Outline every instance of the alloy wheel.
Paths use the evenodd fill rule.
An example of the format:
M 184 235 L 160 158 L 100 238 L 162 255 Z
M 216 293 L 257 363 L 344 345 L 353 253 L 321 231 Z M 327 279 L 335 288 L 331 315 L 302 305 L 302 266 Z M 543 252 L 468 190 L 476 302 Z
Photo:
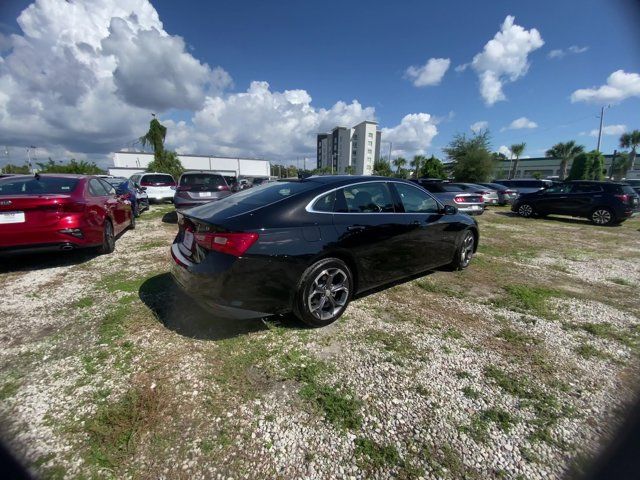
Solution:
M 525 203 L 520 206 L 518 210 L 519 215 L 523 217 L 528 217 L 532 216 L 533 212 L 533 208 L 529 204 Z
M 473 256 L 474 248 L 474 237 L 472 233 L 467 233 L 463 241 L 461 251 L 461 255 L 460 264 L 463 268 L 468 266 Z
M 319 273 L 314 280 L 307 298 L 307 303 L 309 310 L 313 316 L 320 320 L 325 321 L 330 319 L 339 314 L 346 304 L 349 297 L 349 279 L 346 273 L 340 268 L 328 268 Z
M 113 232 L 113 228 L 110 221 L 106 221 L 104 228 L 104 239 L 105 249 L 108 251 L 112 251 L 115 245 L 115 240 Z
M 610 223 L 612 219 L 612 216 L 610 211 L 606 209 L 596 209 L 592 215 L 592 219 L 595 224 L 601 225 L 605 225 Z

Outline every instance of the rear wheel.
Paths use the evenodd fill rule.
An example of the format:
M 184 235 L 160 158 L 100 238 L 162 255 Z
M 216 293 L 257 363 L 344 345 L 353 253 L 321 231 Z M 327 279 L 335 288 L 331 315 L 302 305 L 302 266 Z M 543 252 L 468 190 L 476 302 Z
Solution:
M 104 223 L 103 230 L 103 240 L 102 244 L 98 249 L 98 254 L 109 254 L 113 252 L 115 247 L 115 237 L 112 222 L 107 218 Z
M 468 230 L 463 233 L 462 241 L 456 252 L 455 256 L 450 266 L 452 270 L 462 270 L 468 267 L 475 251 L 475 237 L 472 231 Z
M 139 215 L 134 214 L 133 210 L 131 213 L 131 219 L 129 229 L 132 230 L 136 228 L 136 217 Z
M 617 222 L 615 216 L 609 208 L 605 207 L 597 207 L 591 214 L 590 218 L 593 224 L 604 226 L 612 225 Z
M 533 207 L 528 203 L 522 203 L 518 208 L 518 212 L 519 216 L 526 218 L 529 218 L 533 216 L 534 212 Z
M 305 271 L 299 284 L 293 309 L 295 316 L 307 324 L 316 327 L 328 325 L 337 320 L 344 312 L 352 296 L 353 290 L 353 279 L 351 271 L 342 260 L 334 258 L 327 258 L 314 263 Z

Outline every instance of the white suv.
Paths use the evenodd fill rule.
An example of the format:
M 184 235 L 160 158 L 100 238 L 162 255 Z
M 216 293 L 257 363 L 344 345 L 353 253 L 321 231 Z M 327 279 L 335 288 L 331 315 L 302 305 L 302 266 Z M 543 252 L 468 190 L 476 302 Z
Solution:
M 131 176 L 131 180 L 145 189 L 148 196 L 149 201 L 163 202 L 164 201 L 173 201 L 176 188 L 176 183 L 174 179 L 171 175 L 164 173 L 140 173 Z

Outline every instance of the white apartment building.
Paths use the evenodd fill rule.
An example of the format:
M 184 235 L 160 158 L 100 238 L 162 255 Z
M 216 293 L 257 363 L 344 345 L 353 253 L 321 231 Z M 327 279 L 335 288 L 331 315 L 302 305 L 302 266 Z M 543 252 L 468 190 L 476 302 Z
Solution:
M 372 175 L 374 162 L 380 158 L 380 151 L 381 133 L 377 128 L 377 123 L 372 121 L 364 121 L 351 128 L 343 127 L 336 127 L 329 133 L 317 134 L 317 168 L 329 167 L 333 173 L 338 174 L 352 173 L 356 175 Z

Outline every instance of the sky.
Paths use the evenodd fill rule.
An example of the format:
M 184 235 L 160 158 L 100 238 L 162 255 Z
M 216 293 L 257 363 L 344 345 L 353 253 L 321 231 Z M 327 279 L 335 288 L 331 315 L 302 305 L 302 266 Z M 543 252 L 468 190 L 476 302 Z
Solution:
M 153 112 L 168 129 L 167 146 L 182 153 L 256 157 L 289 164 L 306 157 L 310 167 L 315 160 L 315 135 L 339 125 L 352 126 L 363 120 L 377 120 L 383 136 L 382 154 L 392 148 L 392 156 L 423 154 L 445 158 L 441 150 L 456 134 L 489 129 L 494 150 L 508 154 L 510 144 L 526 142 L 525 156 L 540 156 L 555 143 L 574 139 L 589 150 L 596 147 L 600 108 L 606 106 L 601 150 L 608 154 L 617 147 L 620 133 L 640 128 L 640 3 L 630 0 L 446 2 L 404 1 L 304 1 L 111 0 L 1 0 L 0 5 L 0 164 L 25 162 L 29 145 L 34 145 L 37 159 L 88 159 L 108 167 L 113 150 L 139 147 L 135 140 L 145 133 Z

